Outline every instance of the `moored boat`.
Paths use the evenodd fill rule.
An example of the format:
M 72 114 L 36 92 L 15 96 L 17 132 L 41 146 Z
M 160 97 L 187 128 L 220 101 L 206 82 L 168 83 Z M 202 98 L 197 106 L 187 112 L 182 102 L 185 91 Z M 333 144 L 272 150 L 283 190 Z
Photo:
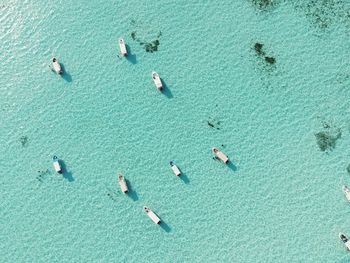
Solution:
M 63 74 L 63 71 L 61 66 L 58 60 L 56 59 L 58 58 L 53 57 L 52 60 L 52 70 L 58 74 L 61 74 L 59 75 Z
M 214 147 L 213 146 L 212 151 L 216 157 L 225 163 L 228 163 L 229 160 L 227 156 L 220 150 L 216 147 Z
M 347 249 L 348 250 L 350 251 L 350 241 L 345 234 L 341 233 L 339 233 L 339 237 L 342 241 Z
M 123 38 L 119 38 L 118 42 L 119 44 L 120 52 L 122 56 L 127 56 L 128 54 L 125 42 Z
M 56 172 L 58 173 L 62 173 L 62 168 L 59 160 L 57 156 L 53 156 L 53 166 Z
M 128 191 L 128 187 L 125 179 L 123 175 L 119 174 L 118 175 L 118 182 L 120 186 L 122 192 L 127 193 Z
M 350 190 L 345 184 L 342 188 L 342 190 L 345 196 L 350 203 Z
M 160 218 L 149 208 L 145 206 L 143 208 L 146 213 L 151 220 L 156 224 L 160 224 L 161 222 Z
M 181 172 L 177 165 L 175 164 L 171 161 L 170 164 L 172 170 L 176 176 L 180 176 L 181 174 Z
M 161 78 L 160 78 L 158 73 L 154 71 L 152 71 L 152 78 L 157 89 L 161 91 L 163 87 L 162 83 Z

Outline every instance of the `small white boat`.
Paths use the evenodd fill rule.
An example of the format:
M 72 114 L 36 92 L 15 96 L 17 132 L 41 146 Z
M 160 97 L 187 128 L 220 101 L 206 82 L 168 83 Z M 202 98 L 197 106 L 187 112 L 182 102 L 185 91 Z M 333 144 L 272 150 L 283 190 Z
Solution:
M 58 58 L 53 57 L 52 60 L 52 70 L 58 74 L 62 74 L 63 72 L 62 68 L 58 60 L 56 59 Z
M 345 184 L 342 188 L 342 190 L 345 195 L 345 196 L 350 203 L 350 190 Z
M 123 175 L 119 174 L 118 177 L 118 182 L 122 191 L 122 192 L 127 193 L 128 191 L 128 187 L 125 179 Z
M 213 146 L 212 151 L 216 157 L 225 163 L 227 163 L 229 160 L 227 156 L 220 150 L 216 147 L 214 147 Z
M 345 234 L 341 233 L 339 233 L 339 237 L 343 242 L 347 249 L 348 250 L 350 251 L 350 241 L 346 236 Z
M 170 165 L 172 170 L 176 176 L 180 176 L 181 175 L 181 171 L 180 170 L 177 166 L 178 165 L 174 164 L 171 160 Z
M 62 170 L 61 165 L 57 156 L 54 156 L 53 159 L 53 166 L 56 172 L 58 173 L 62 173 Z
M 148 207 L 144 206 L 143 208 L 144 210 L 147 214 L 150 219 L 156 224 L 160 224 L 161 222 L 160 218 L 150 209 Z
M 157 72 L 153 71 L 152 72 L 152 78 L 157 89 L 161 91 L 163 87 L 162 82 Z
M 118 42 L 119 44 L 120 52 L 122 56 L 126 56 L 128 55 L 126 46 L 125 42 L 123 38 L 119 38 Z

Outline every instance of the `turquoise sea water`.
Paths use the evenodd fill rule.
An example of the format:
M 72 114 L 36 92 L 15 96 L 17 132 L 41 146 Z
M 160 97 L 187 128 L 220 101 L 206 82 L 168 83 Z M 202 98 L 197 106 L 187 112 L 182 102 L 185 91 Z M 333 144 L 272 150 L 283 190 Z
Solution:
M 350 256 L 337 236 L 340 230 L 350 235 L 350 206 L 341 192 L 342 184 L 350 184 L 347 167 L 350 163 L 350 82 L 349 3 L 345 1 L 279 1 L 265 7 L 248 0 L 230 1 L 135 1 L 67 1 L 7 0 L 0 3 L 0 118 L 0 226 L 0 262 L 350 262 Z M 229 167 L 212 159 L 211 146 L 218 146 L 233 160 Z M 122 172 L 130 183 L 133 192 L 128 196 L 122 194 L 117 183 L 116 172 Z M 55 75 L 48 68 L 52 56 L 57 56 L 67 72 L 63 77 Z M 167 86 L 164 94 L 157 91 L 149 75 L 153 69 L 160 74 Z M 165 223 L 160 226 L 154 225 L 141 209 L 145 204 L 153 209 Z M 118 57 L 117 39 L 123 36 L 132 54 L 128 59 Z M 63 176 L 55 173 L 52 166 L 53 154 L 63 160 L 67 171 Z M 264 55 L 276 58 L 275 65 L 270 65 L 253 49 L 256 42 L 262 43 Z M 181 180 L 172 173 L 168 162 L 173 159 L 185 173 Z M 146 53 L 144 44 L 159 40 L 158 51 Z

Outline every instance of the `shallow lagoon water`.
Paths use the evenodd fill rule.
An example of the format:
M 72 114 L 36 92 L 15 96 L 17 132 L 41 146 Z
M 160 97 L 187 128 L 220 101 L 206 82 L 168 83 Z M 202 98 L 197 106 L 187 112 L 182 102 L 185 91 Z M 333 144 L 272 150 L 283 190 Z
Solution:
M 279 1 L 260 10 L 252 1 L 141 1 L 58 1 L 50 3 L 9 0 L 0 5 L 0 28 L 2 69 L 0 73 L 0 153 L 1 183 L 0 221 L 2 228 L 0 239 L 1 262 L 350 262 L 350 257 L 337 237 L 340 231 L 350 234 L 350 208 L 341 191 L 341 185 L 350 183 L 350 176 L 346 169 L 350 163 L 349 104 L 349 22 L 340 10 L 350 10 L 346 3 L 323 6 L 324 12 L 304 2 Z M 342 131 L 333 147 L 322 150 L 317 142 L 316 133 Z M 228 167 L 212 159 L 211 146 L 219 146 L 233 161 Z M 129 197 L 122 194 L 117 184 L 117 172 L 122 172 L 130 183 L 133 192 Z M 64 66 L 66 74 L 61 78 L 50 71 L 48 65 L 54 54 Z M 155 69 L 167 84 L 165 94 L 158 93 L 149 74 Z M 154 225 L 141 209 L 146 204 L 164 220 L 163 226 Z M 132 56 L 128 59 L 118 57 L 117 38 L 124 37 Z M 51 161 L 54 154 L 64 161 L 66 173 L 60 176 L 54 172 Z M 262 43 L 264 52 L 277 61 L 271 66 L 253 50 L 256 42 Z M 133 39 L 132 32 L 145 43 L 159 40 L 156 52 L 147 52 L 144 45 Z M 172 159 L 186 175 L 183 179 L 175 177 L 168 165 Z

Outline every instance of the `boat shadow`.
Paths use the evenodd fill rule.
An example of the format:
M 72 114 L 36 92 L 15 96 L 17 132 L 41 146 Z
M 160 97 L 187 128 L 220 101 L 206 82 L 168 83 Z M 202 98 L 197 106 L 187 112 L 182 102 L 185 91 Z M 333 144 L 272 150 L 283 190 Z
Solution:
M 161 79 L 162 85 L 163 83 L 162 93 L 168 98 L 173 98 L 172 92 L 171 91 L 166 83 L 163 79 Z
M 133 189 L 131 184 L 129 180 L 125 179 L 126 182 L 128 187 L 128 194 L 127 192 L 128 197 L 132 199 L 133 201 L 137 201 L 139 199 L 137 194 L 135 190 Z
M 230 159 L 225 165 L 231 170 L 235 172 L 236 171 L 239 169 L 237 167 Z M 223 164 L 223 162 L 217 157 L 213 157 L 213 160 L 217 161 Z
M 161 223 L 159 225 L 164 231 L 168 233 L 171 232 L 171 227 L 163 221 L 161 221 Z
M 67 72 L 63 64 L 61 62 L 60 64 L 63 72 L 61 76 L 64 80 L 68 82 L 72 82 L 72 78 L 68 71 Z
M 227 164 L 227 166 L 230 170 L 234 171 L 234 172 L 238 170 L 237 166 L 230 160 L 229 160 Z
M 68 170 L 66 165 L 64 161 L 63 160 L 59 160 L 61 166 L 62 172 L 63 173 L 61 173 L 64 178 L 70 182 L 73 182 L 75 180 L 71 171 Z
M 129 45 L 126 44 L 126 46 L 128 54 L 126 57 L 126 58 L 130 63 L 135 64 L 137 63 L 136 54 L 132 53 Z
M 185 184 L 189 184 L 190 182 L 190 181 L 187 175 L 181 171 L 181 175 L 179 177 Z

